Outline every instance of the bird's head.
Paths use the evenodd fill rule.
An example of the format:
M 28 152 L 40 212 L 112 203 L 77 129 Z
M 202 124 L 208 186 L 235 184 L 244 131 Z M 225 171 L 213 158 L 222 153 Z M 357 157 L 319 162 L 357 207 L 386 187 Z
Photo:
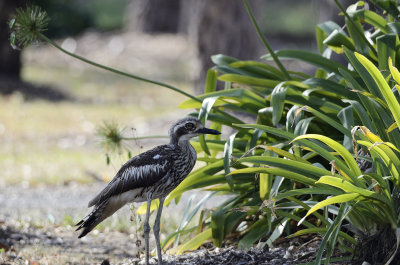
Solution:
M 216 135 L 220 134 L 220 132 L 216 130 L 205 128 L 201 122 L 201 121 L 195 118 L 188 117 L 180 120 L 173 125 L 170 130 L 171 143 L 177 144 L 182 143 L 189 140 L 194 137 L 198 136 L 202 134 L 212 134 Z

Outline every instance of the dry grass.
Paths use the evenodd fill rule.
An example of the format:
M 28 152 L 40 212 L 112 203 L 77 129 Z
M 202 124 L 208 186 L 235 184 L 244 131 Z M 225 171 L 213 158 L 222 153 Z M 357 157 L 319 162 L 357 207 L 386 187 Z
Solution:
M 77 180 L 85 182 L 89 181 L 87 171 L 104 176 L 115 173 L 115 168 L 108 167 L 105 162 L 105 150 L 101 148 L 99 139 L 96 134 L 96 128 L 107 120 L 112 120 L 129 127 L 137 128 L 137 130 L 126 130 L 127 134 L 132 136 L 152 133 L 147 131 L 151 128 L 145 119 L 160 119 L 161 114 L 169 111 L 169 108 L 158 105 L 152 110 L 156 112 L 143 111 L 138 105 L 119 104 L 115 103 L 107 104 L 86 104 L 66 102 L 56 104 L 42 101 L 24 102 L 17 96 L 13 96 L 7 99 L 0 99 L 0 134 L 3 142 L 0 149 L 0 165 L 2 172 L 0 180 L 0 184 L 9 184 L 26 183 L 35 185 L 40 183 L 51 184 L 58 184 Z M 140 151 L 134 142 L 132 153 Z M 120 158 L 122 162 L 126 158 Z

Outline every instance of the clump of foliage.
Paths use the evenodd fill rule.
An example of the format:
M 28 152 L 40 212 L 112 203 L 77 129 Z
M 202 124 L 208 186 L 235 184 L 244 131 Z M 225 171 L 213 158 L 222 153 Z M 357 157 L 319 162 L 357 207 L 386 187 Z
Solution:
M 350 252 L 356 258 L 374 263 L 391 261 L 397 252 L 399 241 L 399 164 L 400 135 L 397 127 L 400 121 L 400 107 L 398 100 L 400 54 L 398 33 L 400 28 L 398 6 L 392 1 L 372 1 L 383 15 L 372 11 L 361 1 L 345 9 L 338 3 L 345 17 L 345 28 L 330 21 L 320 24 L 316 28 L 317 41 L 320 54 L 296 50 L 282 50 L 273 52 L 264 37 L 260 35 L 270 53 L 262 57 L 265 61 L 274 60 L 278 68 L 259 61 L 242 61 L 223 55 L 216 55 L 211 58 L 216 65 L 209 73 L 210 80 L 219 80 L 225 82 L 225 90 L 215 91 L 215 85 L 206 87 L 206 92 L 198 97 L 203 103 L 198 103 L 191 99 L 182 103 L 182 108 L 210 109 L 206 117 L 216 126 L 231 127 L 234 131 L 227 140 L 209 139 L 202 159 L 207 165 L 194 172 L 170 195 L 169 201 L 189 189 L 202 188 L 233 196 L 218 207 L 208 216 L 202 216 L 205 229 L 180 248 L 181 251 L 197 246 L 206 238 L 212 238 L 215 245 L 220 246 L 232 237 L 239 237 L 238 246 L 248 247 L 258 242 L 260 246 L 270 245 L 280 236 L 294 237 L 308 233 L 319 233 L 322 238 L 321 247 L 317 253 L 316 264 L 328 263 L 336 248 L 343 253 Z M 290 71 L 284 68 L 279 62 L 286 59 L 303 61 L 317 67 L 314 75 Z M 235 122 L 215 112 L 215 108 L 235 113 L 238 117 L 253 117 L 254 123 Z M 348 63 L 343 65 L 331 57 L 334 52 Z M 367 162 L 370 167 L 360 169 L 360 165 Z M 357 155 L 361 147 L 364 155 Z M 201 111 L 192 115 L 201 117 Z M 293 230 L 293 221 L 299 226 Z M 370 242 L 374 247 L 369 246 L 363 242 Z
M 316 34 L 319 53 L 294 50 L 273 51 L 259 29 L 246 0 L 245 5 L 258 33 L 269 53 L 262 57 L 263 61 L 243 61 L 224 55 L 212 56 L 215 66 L 208 71 L 205 93 L 199 96 L 190 95 L 172 86 L 103 66 L 72 54 L 76 58 L 113 72 L 162 86 L 186 95 L 189 99 L 181 104 L 180 108 L 195 109 L 192 115 L 211 123 L 212 128 L 221 129 L 230 135 L 224 140 L 219 136 L 200 137 L 198 142 L 193 143 L 204 165 L 191 173 L 167 198 L 166 203 L 179 199 L 183 192 L 196 189 L 208 190 L 212 192 L 192 208 L 188 207 L 179 229 L 165 240 L 164 247 L 179 243 L 179 237 L 196 234 L 178 247 L 178 252 L 197 248 L 211 238 L 217 247 L 234 238 L 240 247 L 249 247 L 256 243 L 261 246 L 270 245 L 281 236 L 293 237 L 313 233 L 319 234 L 322 239 L 315 263 L 329 263 L 336 250 L 342 253 L 350 253 L 355 260 L 374 263 L 394 261 L 400 240 L 399 220 L 400 208 L 399 180 L 400 164 L 400 133 L 398 129 L 400 122 L 399 88 L 400 84 L 399 19 L 400 13 L 396 1 L 370 1 L 379 12 L 370 11 L 365 3 L 360 1 L 344 9 L 339 2 L 335 0 L 345 18 L 344 28 L 330 21 L 317 25 Z M 190 227 L 190 222 L 206 200 L 217 195 L 229 195 L 228 199 L 211 211 L 202 211 L 195 226 Z M 313 75 L 286 69 L 282 61 L 287 59 L 301 61 L 314 65 L 316 69 Z M 225 82 L 225 90 L 216 91 L 217 80 Z M 347 63 L 343 65 L 331 57 L 335 53 Z M 40 38 L 67 53 L 42 34 Z M 267 63 L 273 60 L 277 67 Z

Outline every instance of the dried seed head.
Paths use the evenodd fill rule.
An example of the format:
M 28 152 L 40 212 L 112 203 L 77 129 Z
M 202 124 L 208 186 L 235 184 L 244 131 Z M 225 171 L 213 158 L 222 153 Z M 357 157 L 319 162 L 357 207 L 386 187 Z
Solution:
M 100 137 L 102 143 L 107 151 L 111 151 L 113 152 L 118 151 L 118 152 L 122 151 L 123 145 L 124 136 L 123 135 L 124 128 L 120 128 L 117 123 L 113 122 L 104 122 L 102 126 L 98 128 L 97 133 Z
M 15 17 L 9 21 L 9 26 L 11 31 L 10 38 L 10 44 L 14 49 L 18 49 L 23 48 L 31 44 L 31 43 L 38 42 L 40 37 L 40 33 L 46 30 L 49 20 L 47 13 L 37 6 L 27 6 L 26 9 L 21 8 L 17 8 Z

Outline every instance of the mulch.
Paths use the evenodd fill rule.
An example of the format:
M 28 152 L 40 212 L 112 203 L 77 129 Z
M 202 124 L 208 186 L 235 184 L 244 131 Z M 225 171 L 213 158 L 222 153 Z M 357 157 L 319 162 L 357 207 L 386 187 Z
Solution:
M 297 239 L 287 240 L 279 246 L 272 248 L 267 247 L 261 248 L 239 249 L 233 245 L 220 248 L 214 247 L 210 244 L 203 246 L 201 249 L 179 255 L 163 255 L 163 264 L 168 265 L 226 265 L 230 264 L 239 265 L 281 265 L 306 264 L 314 260 L 317 251 L 320 243 L 320 237 L 310 238 L 306 241 Z M 26 245 L 38 244 L 38 243 L 49 246 L 59 245 L 61 247 L 65 243 L 65 250 L 73 252 L 67 240 L 61 240 L 60 237 L 47 233 L 43 233 L 32 228 L 20 230 L 8 226 L 3 223 L 0 227 L 0 248 L 4 248 L 8 256 L 8 259 L 5 263 L 0 261 L 0 265 L 12 264 L 22 258 L 18 256 L 18 249 L 22 248 Z M 127 257 L 130 262 L 123 261 L 121 256 L 121 263 L 110 262 L 106 259 L 96 264 L 144 264 L 143 254 L 141 258 L 137 258 Z M 75 246 L 85 253 L 85 248 L 91 248 L 90 244 L 86 245 L 80 243 Z M 151 260 L 151 264 L 157 264 L 157 260 L 155 256 Z M 336 262 L 331 264 L 349 264 Z M 121 249 L 125 246 L 119 246 Z

